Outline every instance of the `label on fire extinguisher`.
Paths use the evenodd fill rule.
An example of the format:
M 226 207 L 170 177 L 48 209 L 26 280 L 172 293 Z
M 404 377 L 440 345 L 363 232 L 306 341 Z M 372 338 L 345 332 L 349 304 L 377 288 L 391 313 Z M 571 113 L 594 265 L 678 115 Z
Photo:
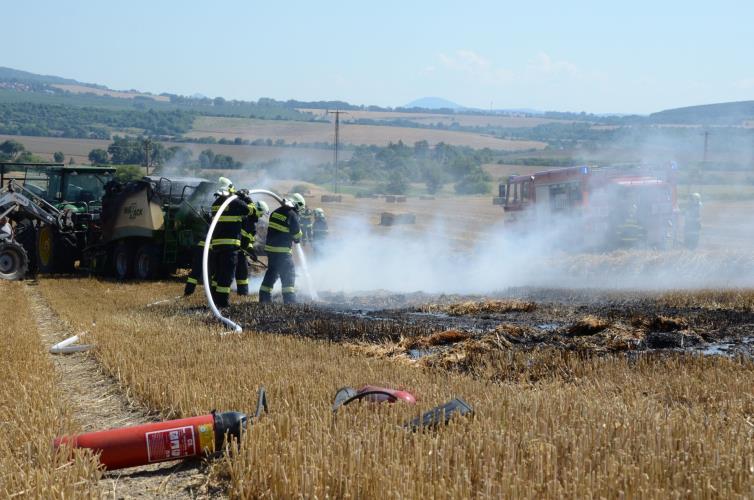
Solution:
M 196 443 L 193 426 L 187 426 L 172 429 L 150 432 L 146 433 L 146 438 L 148 458 L 148 462 L 156 462 L 176 459 L 196 455 Z

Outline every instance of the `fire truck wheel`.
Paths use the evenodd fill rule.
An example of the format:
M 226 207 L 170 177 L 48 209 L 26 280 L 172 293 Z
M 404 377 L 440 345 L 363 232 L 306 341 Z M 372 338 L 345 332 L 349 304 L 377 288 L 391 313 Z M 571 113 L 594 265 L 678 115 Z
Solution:
M 0 279 L 7 280 L 20 280 L 25 277 L 29 264 L 27 253 L 21 245 L 15 242 L 8 241 L 0 242 Z

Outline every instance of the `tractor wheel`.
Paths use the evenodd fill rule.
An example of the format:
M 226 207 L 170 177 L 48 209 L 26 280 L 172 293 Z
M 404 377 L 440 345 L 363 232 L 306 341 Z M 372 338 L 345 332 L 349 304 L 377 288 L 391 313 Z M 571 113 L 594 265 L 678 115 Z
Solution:
M 150 280 L 158 278 L 161 273 L 162 268 L 159 249 L 152 243 L 143 243 L 138 248 L 135 255 L 135 274 L 137 279 L 144 280 Z
M 37 268 L 40 273 L 72 273 L 75 269 L 76 249 L 67 244 L 53 227 L 45 225 L 39 228 L 37 232 L 36 244 Z
M 133 246 L 127 241 L 119 241 L 112 250 L 111 259 L 111 265 L 113 277 L 123 280 L 131 278 L 133 274 L 134 261 Z
M 55 271 L 54 259 L 55 257 L 55 236 L 53 228 L 50 226 L 41 226 L 37 232 L 37 253 L 37 264 L 39 272 L 44 273 L 51 273 Z
M 22 245 L 15 242 L 7 241 L 2 241 L 0 244 L 0 279 L 7 280 L 20 280 L 24 278 L 27 272 L 29 262 L 27 254 Z

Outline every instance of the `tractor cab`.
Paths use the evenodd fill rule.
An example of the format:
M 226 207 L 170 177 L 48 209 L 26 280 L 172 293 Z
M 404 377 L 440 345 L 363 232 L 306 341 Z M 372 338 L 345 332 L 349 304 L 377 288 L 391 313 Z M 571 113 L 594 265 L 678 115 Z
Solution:
M 63 164 L 48 163 L 30 164 L 6 163 L 0 165 L 0 186 L 11 180 L 24 187 L 27 192 L 60 209 L 69 209 L 76 213 L 89 212 L 92 206 L 100 206 L 106 183 L 113 179 L 115 169 L 111 168 L 80 166 L 67 166 Z

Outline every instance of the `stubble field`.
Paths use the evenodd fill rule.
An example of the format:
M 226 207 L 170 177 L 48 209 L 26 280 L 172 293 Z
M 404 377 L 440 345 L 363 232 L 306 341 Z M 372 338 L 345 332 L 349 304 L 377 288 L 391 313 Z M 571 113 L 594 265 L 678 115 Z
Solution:
M 325 318 L 342 307 L 326 297 L 323 305 L 264 308 L 250 299 L 235 299 L 231 313 L 249 327 L 243 335 L 225 335 L 208 315 L 200 297 L 146 306 L 179 293 L 180 283 L 127 284 L 81 278 L 40 279 L 38 292 L 59 320 L 97 345 L 93 352 L 72 355 L 93 358 L 123 393 L 151 413 L 167 418 L 202 414 L 212 409 L 253 411 L 257 388 L 267 387 L 271 412 L 256 423 L 237 449 L 201 470 L 208 482 L 201 488 L 173 481 L 170 491 L 158 490 L 159 482 L 143 483 L 142 475 L 123 476 L 118 486 L 131 494 L 143 487 L 147 494 L 282 498 L 291 496 L 453 498 L 702 497 L 751 497 L 754 468 L 754 397 L 750 385 L 754 365 L 749 357 L 704 356 L 671 350 L 650 351 L 640 356 L 606 353 L 583 342 L 581 349 L 511 342 L 517 331 L 510 326 L 525 316 L 572 308 L 577 312 L 552 338 L 580 323 L 579 300 L 613 303 L 617 298 L 539 293 L 524 298 L 498 298 L 496 303 L 480 298 L 414 296 L 348 299 L 351 308 L 404 308 L 451 318 L 477 318 L 499 333 L 445 345 L 437 339 L 445 322 L 431 323 L 413 339 L 399 322 L 393 331 L 379 322 Z M 660 307 L 727 311 L 745 325 L 752 306 L 752 293 L 682 292 L 648 298 Z M 334 415 L 329 406 L 337 387 L 373 383 L 408 389 L 419 397 L 418 407 L 350 405 Z M 68 465 L 39 458 L 51 452 L 41 445 L 54 434 L 50 430 L 38 437 L 40 445 L 21 455 L 40 478 L 52 477 L 57 470 L 67 470 L 64 481 L 97 490 L 97 474 L 81 459 Z M 454 397 L 462 397 L 475 409 L 474 417 L 454 419 L 447 427 L 413 433 L 400 427 L 407 419 Z M 390 355 L 390 336 L 405 331 L 404 344 L 456 350 L 432 361 Z M 305 322 L 322 314 L 318 329 L 351 328 L 357 337 L 339 338 L 316 333 Z M 4 296 L 15 296 L 15 308 L 23 310 L 27 284 L 0 283 Z M 39 337 L 31 328 L 24 333 L 27 354 L 35 351 L 45 365 Z M 10 495 L 29 486 L 17 480 L 3 486 Z M 639 305 L 642 297 L 626 296 L 623 303 Z M 709 328 L 691 320 L 689 329 Z M 34 320 L 19 316 L 20 327 Z M 381 334 L 370 340 L 369 327 Z M 32 403 L 38 413 L 47 405 Z M 4 376 L 14 369 L 6 364 Z M 4 393 L 3 404 L 13 397 Z

